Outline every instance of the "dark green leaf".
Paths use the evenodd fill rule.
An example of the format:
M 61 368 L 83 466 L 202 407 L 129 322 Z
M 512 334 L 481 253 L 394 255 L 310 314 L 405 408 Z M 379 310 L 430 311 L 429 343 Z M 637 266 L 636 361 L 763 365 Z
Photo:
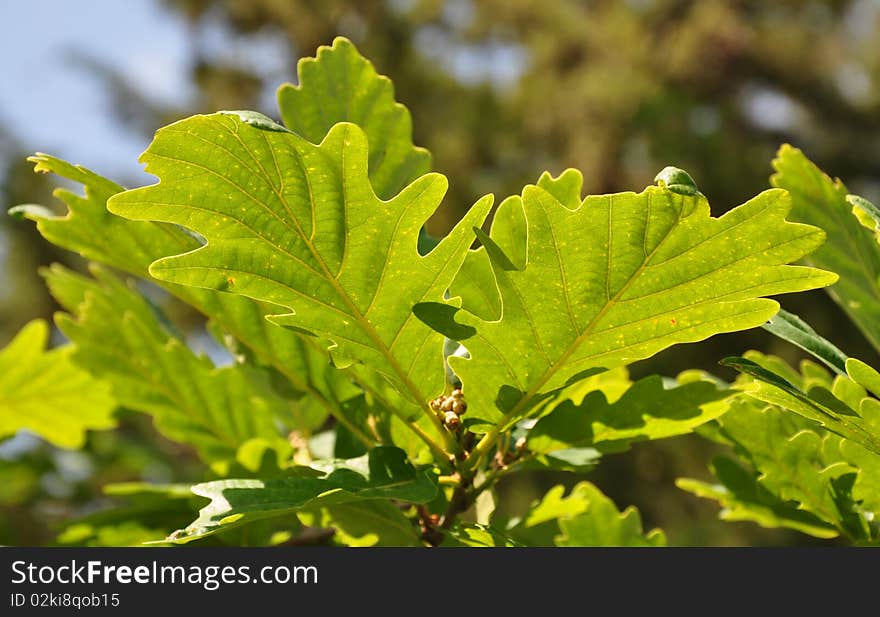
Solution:
M 262 480 L 227 479 L 195 485 L 192 490 L 197 495 L 209 498 L 212 502 L 200 511 L 200 517 L 190 525 L 172 535 L 169 540 L 181 543 L 261 519 L 280 517 L 291 517 L 300 510 L 332 506 L 363 500 L 394 499 L 416 503 L 424 503 L 433 499 L 437 491 L 437 485 L 426 472 L 416 470 L 409 462 L 402 450 L 391 447 L 377 447 L 361 458 L 344 461 L 331 461 L 321 464 L 320 468 L 300 468 L 290 477 Z

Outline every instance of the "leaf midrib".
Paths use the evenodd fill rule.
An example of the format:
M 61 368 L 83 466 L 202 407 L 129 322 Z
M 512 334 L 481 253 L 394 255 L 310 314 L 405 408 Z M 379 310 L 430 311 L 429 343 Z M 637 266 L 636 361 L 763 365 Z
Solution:
M 266 181 L 278 199 L 289 213 L 297 232 L 318 264 L 325 278 L 331 285 L 349 309 L 361 328 L 367 335 L 392 369 L 402 381 L 414 403 L 421 409 L 423 405 L 422 394 L 387 348 L 372 324 L 360 311 L 352 299 L 329 269 L 323 257 L 317 250 L 310 238 L 306 235 L 299 222 L 292 214 L 290 206 L 283 194 L 276 187 L 265 168 L 259 160 L 252 156 L 259 166 Z M 343 205 L 347 203 L 347 184 L 345 180 L 345 144 L 348 139 L 350 128 L 346 126 L 342 137 L 343 146 L 341 150 L 342 172 Z M 308 174 L 304 176 L 308 187 L 311 211 L 315 211 L 315 200 Z M 236 132 L 234 136 L 247 151 L 247 147 Z M 346 219 L 345 224 L 347 234 L 348 228 Z M 346 240 L 345 247 L 349 246 Z
M 592 334 L 594 329 L 601 320 L 617 303 L 620 298 L 647 268 L 651 259 L 663 246 L 681 222 L 685 210 L 682 206 L 675 221 L 650 253 L 646 255 L 641 264 L 615 294 L 606 301 L 602 308 L 590 321 L 582 333 L 578 335 L 557 360 L 542 373 L 541 377 L 529 388 L 523 396 L 496 426 L 501 430 L 506 429 L 506 425 L 522 411 L 530 402 L 543 385 L 547 383 L 572 355 L 588 336 Z M 608 267 L 610 271 L 611 253 L 609 249 Z M 609 207 L 609 224 L 610 226 L 611 213 Z M 683 197 L 683 199 L 695 199 L 692 197 Z
M 326 263 L 302 228 L 297 218 L 293 216 L 288 202 L 272 180 L 264 166 L 251 152 L 238 133 L 215 121 L 225 131 L 239 142 L 252 159 L 260 168 L 263 179 L 290 216 L 293 228 L 264 203 L 237 184 L 213 170 L 198 163 L 187 161 L 178 161 L 195 167 L 199 167 L 234 186 L 262 208 L 267 211 L 283 225 L 300 236 L 321 270 L 317 272 L 298 258 L 267 238 L 237 217 L 229 216 L 249 229 L 257 236 L 272 246 L 279 248 L 292 259 L 329 282 L 351 313 L 346 315 L 354 317 L 360 327 L 368 336 L 406 388 L 408 394 L 421 410 L 424 397 L 390 352 L 373 327 L 371 322 L 362 314 L 349 296 L 331 273 Z M 314 195 L 307 174 L 306 181 L 313 213 L 315 204 Z M 215 215 L 216 211 L 187 204 L 166 204 L 170 205 L 183 205 L 189 208 L 201 209 Z M 179 159 L 151 152 L 150 155 L 172 161 Z M 241 158 L 230 152 L 231 156 L 247 168 L 252 169 Z M 346 126 L 343 141 L 347 140 L 349 130 Z M 156 202 L 145 202 L 145 205 L 156 205 Z M 174 130 L 174 132 L 190 134 L 186 131 Z M 342 152 L 344 174 L 344 148 Z M 343 183 L 343 193 L 347 186 Z M 174 269 L 167 266 L 162 266 L 166 269 Z M 288 289 L 295 290 L 285 284 Z M 339 307 L 333 307 L 337 312 Z

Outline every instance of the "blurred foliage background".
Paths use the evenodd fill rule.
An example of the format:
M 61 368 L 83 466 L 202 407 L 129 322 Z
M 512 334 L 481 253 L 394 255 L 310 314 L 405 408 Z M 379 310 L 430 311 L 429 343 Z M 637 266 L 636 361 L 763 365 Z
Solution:
M 588 193 L 642 189 L 665 164 L 687 168 L 719 214 L 767 188 L 774 152 L 783 141 L 799 146 L 826 171 L 845 180 L 851 190 L 876 199 L 880 192 L 880 4 L 875 0 L 781 1 L 743 0 L 551 0 L 155 0 L 166 13 L 186 26 L 191 94 L 183 105 L 161 102 L 131 74 L 122 73 L 104 58 L 71 52 L 71 60 L 102 83 L 120 127 L 141 132 L 146 140 L 157 127 L 191 114 L 222 109 L 256 109 L 277 118 L 271 95 L 282 81 L 295 81 L 297 60 L 341 34 L 350 38 L 396 86 L 397 96 L 412 112 L 416 143 L 432 150 L 436 169 L 451 178 L 445 205 L 428 224 L 431 233 L 442 235 L 479 196 L 491 192 L 499 198 L 517 192 L 546 169 L 556 174 L 570 166 L 584 171 Z M 160 440 L 142 418 L 130 417 L 117 432 L 92 436 L 88 454 L 58 451 L 21 436 L 0 446 L 0 543 L 35 544 L 52 542 L 63 521 L 101 507 L 100 486 L 117 480 L 192 481 L 202 473 L 189 454 Z M 626 454 L 608 457 L 591 478 L 621 506 L 636 504 L 649 526 L 663 526 L 673 544 L 805 544 L 805 536 L 716 521 L 717 509 L 674 488 L 678 476 L 704 477 L 714 446 L 692 436 L 638 447 Z M 31 224 L 0 217 L 0 252 L 5 283 L 0 289 L 0 343 L 5 344 L 26 321 L 56 310 L 36 270 L 56 260 L 81 267 L 77 259 L 44 243 Z M 719 358 L 754 348 L 797 360 L 797 353 L 760 331 L 717 337 L 704 344 L 676 348 L 634 368 L 635 373 L 657 372 L 668 375 L 695 366 L 731 378 L 716 365 Z M 29 145 L 0 125 L 0 204 L 4 207 L 26 202 L 51 203 L 51 178 L 34 175 L 25 159 Z M 784 299 L 785 307 L 801 314 L 849 353 L 876 364 L 878 360 L 823 292 Z M 517 513 L 555 481 L 573 483 L 575 478 L 543 474 L 512 480 L 500 488 L 508 509 Z M 260 48 L 280 45 L 285 62 L 260 62 Z M 181 321 L 193 316 L 178 310 Z

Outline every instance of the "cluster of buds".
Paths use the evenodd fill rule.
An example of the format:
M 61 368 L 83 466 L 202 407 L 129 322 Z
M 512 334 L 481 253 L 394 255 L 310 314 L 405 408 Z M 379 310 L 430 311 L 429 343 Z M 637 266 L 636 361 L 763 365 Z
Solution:
M 460 417 L 467 411 L 467 404 L 463 397 L 462 389 L 454 389 L 449 396 L 442 395 L 431 401 L 430 406 L 435 412 L 443 423 L 446 426 L 451 430 L 455 430 L 460 426 L 461 422 Z

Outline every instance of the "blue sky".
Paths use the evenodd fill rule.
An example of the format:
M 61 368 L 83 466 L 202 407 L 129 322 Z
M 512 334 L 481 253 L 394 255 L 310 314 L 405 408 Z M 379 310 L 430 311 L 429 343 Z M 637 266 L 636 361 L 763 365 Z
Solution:
M 184 101 L 188 96 L 186 57 L 186 31 L 182 22 L 161 8 L 155 0 L 90 0 L 86 2 L 65 0 L 0 0 L 0 22 L 5 26 L 0 37 L 0 55 L 4 60 L 0 70 L 0 126 L 6 127 L 26 150 L 48 152 L 87 166 L 103 174 L 130 181 L 139 177 L 147 179 L 136 160 L 148 143 L 147 138 L 119 126 L 113 119 L 108 98 L 99 80 L 70 61 L 71 51 L 76 50 L 111 63 L 159 101 Z

